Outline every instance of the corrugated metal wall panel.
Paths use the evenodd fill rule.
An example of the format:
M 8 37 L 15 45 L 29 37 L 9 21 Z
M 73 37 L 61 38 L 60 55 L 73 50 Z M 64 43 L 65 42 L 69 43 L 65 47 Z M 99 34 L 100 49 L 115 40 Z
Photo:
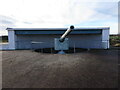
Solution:
M 24 49 L 39 48 L 49 48 L 54 47 L 54 38 L 58 38 L 61 36 L 59 35 L 17 35 L 17 39 L 16 43 L 17 47 L 16 45 L 17 48 L 15 49 Z M 74 47 L 75 44 L 75 47 L 82 48 L 102 48 L 102 35 L 100 34 L 96 34 L 98 35 L 70 35 L 68 36 L 69 40 L 69 45 L 70 47 Z M 31 44 L 32 41 L 39 42 L 43 42 L 41 43 Z

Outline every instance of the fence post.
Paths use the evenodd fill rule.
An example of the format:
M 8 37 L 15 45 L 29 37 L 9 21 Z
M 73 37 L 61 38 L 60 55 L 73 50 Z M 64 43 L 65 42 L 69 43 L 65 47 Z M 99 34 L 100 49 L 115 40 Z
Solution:
M 76 52 L 75 47 L 75 42 L 74 45 L 74 54 Z
M 32 40 L 31 42 L 31 51 L 32 49 Z
M 52 52 L 52 46 L 51 48 L 51 54 Z

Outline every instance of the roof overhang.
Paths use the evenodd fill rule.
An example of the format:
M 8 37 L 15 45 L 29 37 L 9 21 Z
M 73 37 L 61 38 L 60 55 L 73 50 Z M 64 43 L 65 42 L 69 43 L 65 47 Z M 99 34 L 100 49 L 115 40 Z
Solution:
M 5 30 L 50 30 L 48 31 L 53 30 L 51 31 L 56 30 L 67 30 L 67 28 L 8 28 Z M 100 29 L 105 30 L 109 30 L 111 28 L 109 27 L 84 27 L 86 28 L 82 27 L 80 28 L 76 28 L 73 30 L 102 30 Z
M 62 34 L 68 29 L 66 28 L 8 28 L 6 29 L 10 31 L 11 29 L 13 31 L 14 30 L 16 35 L 31 35 L 35 34 L 48 35 L 53 34 L 51 35 L 56 34 Z M 102 30 L 109 30 L 109 27 L 97 27 L 91 28 L 93 27 L 89 27 L 87 28 L 76 28 L 69 34 L 101 34 L 102 32 Z

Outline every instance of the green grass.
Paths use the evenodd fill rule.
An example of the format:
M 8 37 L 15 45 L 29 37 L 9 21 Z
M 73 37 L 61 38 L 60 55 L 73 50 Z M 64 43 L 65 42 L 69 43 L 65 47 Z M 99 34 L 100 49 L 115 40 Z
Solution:
M 120 47 L 120 35 L 110 35 L 110 44 L 111 46 Z
M 9 42 L 8 41 L 8 36 L 0 36 L 0 43 L 4 42 L 3 43 Z

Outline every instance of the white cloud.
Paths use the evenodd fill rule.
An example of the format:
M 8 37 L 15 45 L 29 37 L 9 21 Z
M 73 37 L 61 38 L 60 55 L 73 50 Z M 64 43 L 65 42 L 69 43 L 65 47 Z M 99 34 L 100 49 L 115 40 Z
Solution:
M 100 7 L 103 7 L 103 5 L 98 2 L 118 2 L 118 0 L 82 0 L 1 0 L 2 3 L 0 3 L 0 14 L 6 16 L 12 17 L 16 19 L 18 21 L 13 24 L 17 27 L 46 27 L 66 27 L 66 25 L 77 24 L 81 24 L 79 23 L 86 22 L 86 23 L 89 21 L 101 20 L 114 19 L 113 17 L 109 15 L 105 15 L 104 13 L 98 12 L 94 9 L 98 7 L 99 7 L 99 9 L 103 10 L 105 9 Z M 107 24 L 108 25 L 112 24 L 110 25 L 113 27 L 117 26 L 115 25 L 113 25 L 112 20 L 111 23 Z M 13 26 L 11 25 L 5 25 L 6 27 L 9 26 Z M 106 8 L 108 8 L 107 6 Z
M 105 22 L 104 24 L 103 22 L 101 26 L 105 27 L 104 26 L 110 27 L 110 34 L 117 34 L 118 32 L 118 23 L 116 22 Z

